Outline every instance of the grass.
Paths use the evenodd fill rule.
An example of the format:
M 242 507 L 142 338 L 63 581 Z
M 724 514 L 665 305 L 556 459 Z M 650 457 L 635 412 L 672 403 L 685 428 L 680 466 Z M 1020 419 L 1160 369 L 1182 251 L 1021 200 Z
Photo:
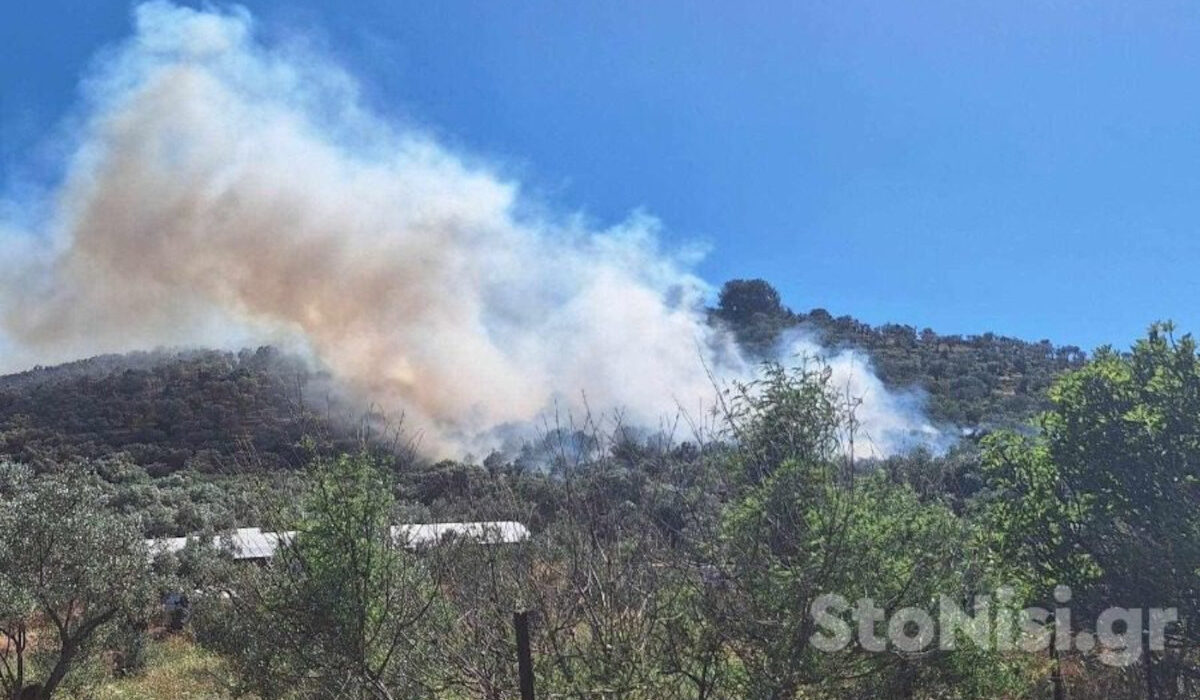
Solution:
M 219 658 L 180 635 L 176 635 L 151 643 L 145 668 L 130 677 L 111 679 L 80 696 L 96 700 L 192 700 L 224 698 L 231 697 L 224 688 L 223 680 L 227 677 Z

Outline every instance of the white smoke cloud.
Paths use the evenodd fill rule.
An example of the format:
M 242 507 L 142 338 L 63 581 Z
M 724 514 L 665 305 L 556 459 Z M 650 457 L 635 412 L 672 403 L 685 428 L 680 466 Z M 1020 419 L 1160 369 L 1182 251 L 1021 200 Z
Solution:
M 780 340 L 778 354 L 780 362 L 801 362 L 811 358 L 819 359 L 830 371 L 830 384 L 847 403 L 854 406 L 854 416 L 858 426 L 854 438 L 856 455 L 871 457 L 887 456 L 921 446 L 940 452 L 952 445 L 953 439 L 923 417 L 922 408 L 924 396 L 916 390 L 904 391 L 889 390 L 874 372 L 870 358 L 861 352 L 849 349 L 833 351 L 823 347 L 808 334 L 801 332 L 789 332 Z
M 327 60 L 256 42 L 252 17 L 242 9 L 196 11 L 160 1 L 137 6 L 135 35 L 107 57 L 86 84 L 87 105 L 64 180 L 52 196 L 52 214 L 31 228 L 15 216 L 0 225 L 10 275 L 0 286 L 9 367 L 166 345 L 238 346 L 254 342 L 299 343 L 350 387 L 407 416 L 434 449 L 451 450 L 501 426 L 533 422 L 552 405 L 578 409 L 583 394 L 592 408 L 622 408 L 628 420 L 649 423 L 713 395 L 708 368 L 724 379 L 746 377 L 750 370 L 727 338 L 704 322 L 702 305 L 709 288 L 689 271 L 690 259 L 659 249 L 656 219 L 638 214 L 615 228 L 597 230 L 575 217 L 531 212 L 516 183 L 450 150 L 419 130 L 388 124 L 361 106 L 354 80 Z M 899 437 L 936 433 L 903 400 L 887 392 L 860 357 L 833 355 L 834 378 L 865 398 L 859 414 L 879 454 L 897 450 Z

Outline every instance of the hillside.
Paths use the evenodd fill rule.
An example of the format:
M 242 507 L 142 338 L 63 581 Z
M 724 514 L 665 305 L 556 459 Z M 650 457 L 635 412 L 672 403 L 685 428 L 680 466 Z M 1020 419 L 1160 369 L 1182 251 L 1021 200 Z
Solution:
M 1076 346 L 1055 346 L 1048 340 L 1033 342 L 989 333 L 968 336 L 939 334 L 931 329 L 895 324 L 872 326 L 848 316 L 835 317 L 822 308 L 799 314 L 782 305 L 777 292 L 763 280 L 732 280 L 723 287 L 718 306 L 710 312 L 732 328 L 742 346 L 764 357 L 785 331 L 794 330 L 814 335 L 824 347 L 861 349 L 869 355 L 881 380 L 891 389 L 917 389 L 927 394 L 926 412 L 934 422 L 970 429 L 1018 426 L 1046 407 L 1045 392 L 1054 378 L 1065 370 L 1081 367 L 1087 355 Z
M 0 455 L 31 464 L 123 454 L 155 476 L 175 472 L 225 473 L 284 467 L 299 462 L 297 444 L 304 435 L 318 434 L 349 441 L 345 423 L 356 412 L 337 403 L 318 376 L 301 361 L 269 348 L 237 352 L 203 351 L 140 353 L 101 357 L 0 377 Z M 989 334 L 965 337 L 892 324 L 873 327 L 848 316 L 834 317 L 820 309 L 798 314 L 782 307 L 772 287 L 760 281 L 729 282 L 711 316 L 729 325 L 746 348 L 761 355 L 787 329 L 800 329 L 818 336 L 827 347 L 854 347 L 868 352 L 881 378 L 892 388 L 916 388 L 928 393 L 927 412 L 935 421 L 965 428 L 1020 424 L 1043 407 L 1044 391 L 1054 376 L 1081 363 L 1084 354 L 1077 348 L 1052 346 L 1047 340 L 1034 343 Z
M 123 452 L 153 476 L 184 470 L 208 473 L 280 468 L 296 462 L 298 440 L 306 434 L 338 434 L 328 417 L 330 399 L 319 391 L 322 379 L 298 360 L 267 347 L 235 353 L 214 351 L 159 352 L 104 356 L 0 377 L 0 455 L 35 465 L 78 458 L 95 459 Z

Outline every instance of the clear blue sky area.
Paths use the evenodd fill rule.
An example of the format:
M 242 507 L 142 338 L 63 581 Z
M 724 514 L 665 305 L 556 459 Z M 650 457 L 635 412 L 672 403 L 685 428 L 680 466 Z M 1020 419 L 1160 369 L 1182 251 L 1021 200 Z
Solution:
M 1179 2 L 860 2 L 853 0 L 792 3 L 679 2 L 299 1 L 283 3 L 247 2 L 267 42 L 299 32 L 311 35 L 362 81 L 375 108 L 431 127 L 455 144 L 507 164 L 541 197 L 609 223 L 640 207 L 664 220 L 669 242 L 707 241 L 713 250 L 699 271 L 714 284 L 733 277 L 765 277 L 800 311 L 819 306 L 876 323 L 895 321 L 952 333 L 994 332 L 1092 347 L 1103 343 L 1128 344 L 1154 319 L 1174 318 L 1184 330 L 1200 330 L 1196 263 L 1200 253 L 1200 4 Z M 128 3 L 54 0 L 3 3 L 0 17 L 0 176 L 36 172 L 43 143 L 74 102 L 77 80 L 96 51 L 130 32 Z

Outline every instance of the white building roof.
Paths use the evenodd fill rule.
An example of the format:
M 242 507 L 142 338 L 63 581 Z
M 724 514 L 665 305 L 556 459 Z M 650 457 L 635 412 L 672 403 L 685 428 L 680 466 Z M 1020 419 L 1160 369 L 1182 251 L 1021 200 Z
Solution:
M 449 538 L 466 539 L 485 544 L 511 544 L 529 539 L 530 533 L 523 524 L 515 521 L 490 521 L 396 525 L 391 528 L 392 536 L 405 547 L 412 548 L 438 544 Z M 280 533 L 264 532 L 257 528 L 239 528 L 227 537 L 213 537 L 213 546 L 230 552 L 235 560 L 269 559 L 273 557 L 281 541 L 290 540 L 296 533 L 289 531 Z M 173 537 L 145 540 L 152 556 L 180 552 L 187 544 L 189 537 Z
M 439 543 L 448 537 L 466 539 L 486 544 L 509 544 L 527 540 L 530 536 L 528 529 L 521 523 L 514 521 L 491 521 L 489 522 L 465 522 L 399 525 L 392 528 L 393 537 L 408 547 L 416 547 Z

